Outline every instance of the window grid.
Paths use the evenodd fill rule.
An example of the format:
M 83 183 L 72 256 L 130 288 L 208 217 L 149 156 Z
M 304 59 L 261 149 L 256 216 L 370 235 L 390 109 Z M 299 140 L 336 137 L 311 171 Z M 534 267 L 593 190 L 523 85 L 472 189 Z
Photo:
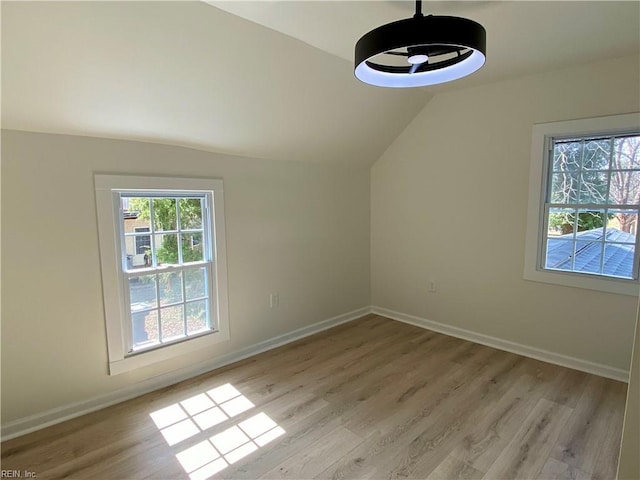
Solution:
M 199 270 L 199 268 L 177 268 L 172 271 L 175 273 L 182 272 L 181 288 L 182 300 L 173 302 L 163 303 L 160 302 L 161 295 L 160 286 L 161 281 L 158 273 L 152 274 L 155 279 L 155 284 L 157 304 L 155 307 L 143 308 L 134 312 L 137 314 L 148 314 L 152 312 L 157 312 L 156 319 L 157 317 L 158 344 L 165 344 L 185 339 L 184 337 L 192 337 L 196 334 L 188 334 L 187 317 L 188 305 L 193 305 L 199 302 L 210 300 L 208 295 L 186 299 L 186 283 L 184 279 L 184 273 L 191 270 Z M 183 328 L 182 333 L 183 337 L 169 337 L 169 341 L 164 341 L 162 330 L 163 311 L 175 306 L 183 306 L 182 319 Z M 137 351 L 142 348 L 131 347 L 129 351 Z M 139 275 L 127 275 L 127 279 L 138 276 Z M 129 306 L 129 316 L 133 315 Z M 205 327 L 210 330 L 210 326 Z M 207 332 L 198 332 L 202 334 Z M 155 344 L 149 346 L 155 346 Z
M 638 254 L 639 248 L 638 222 L 640 218 L 640 204 L 614 203 L 611 198 L 612 178 L 614 174 L 626 173 L 630 176 L 635 172 L 640 172 L 640 165 L 636 168 L 614 168 L 615 140 L 637 136 L 640 141 L 639 133 L 598 137 L 593 136 L 565 138 L 549 138 L 547 168 L 548 173 L 545 177 L 545 197 L 541 263 L 540 268 L 544 269 L 557 270 L 548 266 L 548 256 L 550 217 L 553 209 L 561 209 L 566 212 L 570 211 L 573 216 L 571 239 L 552 238 L 554 242 L 563 241 L 572 243 L 570 258 L 570 270 L 557 269 L 564 272 L 633 279 L 638 279 Z M 631 276 L 625 276 L 609 275 L 605 273 L 606 246 L 615 245 L 634 246 L 633 270 Z M 613 241 L 607 239 L 608 220 L 609 216 L 624 210 L 629 210 L 629 214 L 635 214 L 634 230 L 635 242 Z M 605 203 L 594 203 L 580 202 L 582 194 L 583 179 L 585 171 L 591 174 L 606 173 L 606 187 L 603 199 Z M 600 251 L 599 258 L 599 267 L 597 272 L 576 271 L 576 261 L 577 255 L 582 249 L 578 247 L 579 242 L 598 243 Z M 580 213 L 601 212 L 603 220 L 602 234 L 599 239 L 582 240 L 578 237 L 579 231 Z M 573 175 L 576 181 L 575 196 L 575 202 L 553 202 L 554 175 L 563 174 Z M 585 167 L 586 146 L 589 142 L 608 140 L 607 163 L 607 169 L 601 168 L 589 169 Z M 580 156 L 577 169 L 573 169 L 564 167 L 556 168 L 555 150 L 557 145 L 580 142 Z M 571 198 L 571 191 L 566 195 Z
M 212 272 L 212 266 L 210 237 L 207 233 L 210 222 L 206 195 L 167 195 L 161 192 L 147 193 L 133 192 L 120 194 L 120 199 L 129 198 L 147 198 L 149 213 L 149 231 L 142 234 L 135 232 L 124 232 L 124 215 L 121 215 L 123 266 L 123 275 L 127 300 L 125 308 L 128 321 L 129 339 L 126 350 L 129 355 L 136 354 L 160 347 L 177 343 L 211 333 L 216 330 L 212 317 L 209 303 Z M 151 236 L 152 266 L 145 268 L 129 268 L 126 261 L 127 256 L 125 242 L 126 237 L 138 237 L 143 235 Z M 155 306 L 132 311 L 130 279 L 141 276 L 152 276 L 155 281 Z M 134 315 L 147 315 L 155 311 L 158 341 L 136 346 L 134 335 Z M 175 199 L 176 217 L 176 229 L 158 230 L 155 223 L 154 199 Z M 201 221 L 201 228 L 182 229 L 180 213 L 180 200 L 189 200 L 196 199 L 200 201 Z M 157 252 L 158 246 L 157 235 L 176 235 L 177 244 L 178 264 L 159 264 Z M 181 287 L 181 300 L 162 304 L 161 274 L 179 274 Z M 182 335 L 172 336 L 167 339 L 163 338 L 163 311 L 166 316 L 169 308 L 182 306 Z M 200 234 L 202 239 L 202 261 L 184 263 L 183 246 L 183 234 Z M 205 300 L 205 327 L 189 335 L 188 329 L 188 306 Z M 204 268 L 205 273 L 204 280 L 204 295 L 187 299 L 185 273 L 189 271 L 198 272 Z

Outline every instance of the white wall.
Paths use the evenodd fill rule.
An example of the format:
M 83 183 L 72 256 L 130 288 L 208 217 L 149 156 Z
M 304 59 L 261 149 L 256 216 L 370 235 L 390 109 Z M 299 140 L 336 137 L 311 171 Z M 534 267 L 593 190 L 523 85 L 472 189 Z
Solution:
M 369 169 L 232 157 L 177 147 L 94 138 L 2 131 L 2 424 L 128 387 L 147 378 L 203 362 L 212 357 L 233 352 L 266 339 L 369 305 L 369 238 Z M 158 365 L 111 377 L 107 373 L 107 359 L 93 181 L 93 172 L 212 177 L 224 178 L 227 232 L 231 342 L 217 345 L 215 352 L 200 351 Z M 280 292 L 280 307 L 269 309 L 269 293 Z
M 630 359 L 637 298 L 524 281 L 523 268 L 532 124 L 538 123 L 640 111 L 640 72 L 637 57 L 623 58 L 436 95 L 374 165 L 371 174 L 372 222 L 372 297 L 374 305 L 456 327 L 627 371 Z M 437 293 L 428 293 L 429 280 L 437 280 Z

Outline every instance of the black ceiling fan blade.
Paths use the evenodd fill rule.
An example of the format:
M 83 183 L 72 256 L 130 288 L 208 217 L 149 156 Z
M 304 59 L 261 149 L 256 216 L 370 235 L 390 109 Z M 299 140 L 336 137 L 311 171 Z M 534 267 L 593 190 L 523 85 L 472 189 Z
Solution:
M 439 62 L 434 62 L 428 61 L 418 65 L 417 72 L 422 72 L 438 70 L 442 68 L 457 64 L 469 58 L 472 54 L 474 50 L 469 50 L 459 56 Z M 407 74 L 411 69 L 410 65 L 402 66 L 384 65 L 369 61 L 366 62 L 369 67 L 381 72 L 396 74 Z
M 409 53 L 408 52 L 404 52 L 386 51 L 388 52 L 384 52 L 384 54 L 393 55 L 409 57 Z

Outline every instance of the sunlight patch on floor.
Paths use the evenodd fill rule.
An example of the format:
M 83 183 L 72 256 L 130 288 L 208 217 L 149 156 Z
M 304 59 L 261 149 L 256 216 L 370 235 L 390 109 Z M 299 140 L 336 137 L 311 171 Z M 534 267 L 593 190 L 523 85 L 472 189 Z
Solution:
M 205 436 L 209 437 L 176 453 L 176 457 L 191 480 L 204 480 L 219 472 L 286 433 L 284 429 L 263 412 L 258 413 L 236 424 L 229 422 L 232 418 L 255 407 L 255 405 L 230 384 L 225 384 L 150 413 L 151 418 L 165 439 L 168 445 L 173 447 L 189 439 Z

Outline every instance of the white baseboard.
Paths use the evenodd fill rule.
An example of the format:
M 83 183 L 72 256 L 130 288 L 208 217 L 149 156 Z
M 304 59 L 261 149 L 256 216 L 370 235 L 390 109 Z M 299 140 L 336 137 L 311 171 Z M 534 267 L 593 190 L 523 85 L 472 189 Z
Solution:
M 484 345 L 550 363 L 594 374 L 600 376 L 628 383 L 629 379 L 629 371 L 549 351 L 478 333 L 465 329 L 436 322 L 415 316 L 402 313 L 376 306 L 372 306 L 371 311 L 376 314 L 416 326 Z
M 86 400 L 67 405 L 9 422 L 1 426 L 1 440 L 4 441 L 107 407 L 180 382 L 204 373 L 292 342 L 347 322 L 352 321 L 372 312 L 370 307 L 364 307 L 284 334 L 283 334 L 242 349 L 238 351 L 217 357 L 200 364 L 166 373 L 118 390 Z

